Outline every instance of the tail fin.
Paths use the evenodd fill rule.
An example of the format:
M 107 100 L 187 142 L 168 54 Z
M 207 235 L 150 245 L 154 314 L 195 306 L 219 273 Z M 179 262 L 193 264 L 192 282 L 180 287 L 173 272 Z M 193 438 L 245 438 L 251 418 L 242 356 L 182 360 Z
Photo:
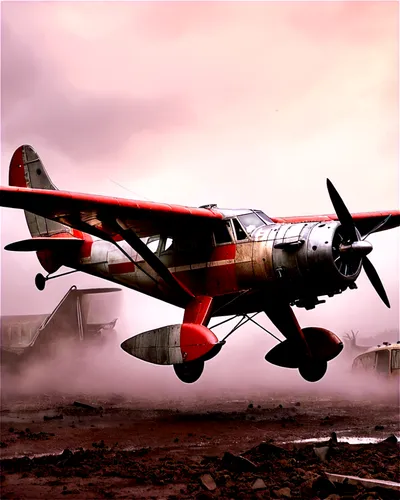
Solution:
M 9 177 L 9 186 L 39 189 L 58 190 L 52 182 L 39 157 L 33 148 L 28 145 L 21 145 L 14 153 L 10 162 Z M 54 221 L 50 220 L 27 211 L 24 211 L 28 226 L 32 237 L 37 237 L 50 236 L 60 233 L 72 233 L 70 228 Z

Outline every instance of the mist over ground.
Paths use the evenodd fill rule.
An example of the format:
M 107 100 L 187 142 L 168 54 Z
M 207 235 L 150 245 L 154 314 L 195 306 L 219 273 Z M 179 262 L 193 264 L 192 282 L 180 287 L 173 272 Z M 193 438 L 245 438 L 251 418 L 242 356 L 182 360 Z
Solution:
M 285 369 L 271 365 L 264 360 L 265 354 L 276 344 L 275 340 L 256 326 L 246 325 L 229 337 L 227 343 L 216 357 L 206 363 L 201 379 L 193 384 L 184 384 L 176 376 L 172 366 L 161 366 L 148 363 L 130 356 L 120 348 L 120 343 L 137 332 L 132 332 L 132 326 L 142 321 L 135 321 L 137 314 L 130 314 L 123 306 L 115 331 L 105 331 L 102 338 L 83 343 L 62 341 L 56 347 L 52 357 L 41 359 L 30 358 L 17 372 L 12 372 L 3 365 L 1 394 L 3 399 L 43 395 L 76 396 L 111 399 L 120 395 L 128 401 L 163 405 L 193 402 L 204 402 L 242 399 L 249 402 L 264 402 L 274 397 L 288 398 L 294 401 L 298 398 L 372 399 L 377 401 L 398 398 L 398 391 L 371 376 L 359 376 L 351 372 L 351 365 L 354 355 L 349 349 L 345 349 L 336 359 L 329 363 L 326 376 L 318 383 L 309 383 L 303 380 L 297 370 Z M 224 325 L 215 330 L 220 340 L 228 333 L 231 327 Z M 276 335 L 277 331 L 260 314 L 257 319 Z M 115 316 L 113 312 L 102 311 L 103 316 Z M 214 319 L 211 324 L 218 322 Z

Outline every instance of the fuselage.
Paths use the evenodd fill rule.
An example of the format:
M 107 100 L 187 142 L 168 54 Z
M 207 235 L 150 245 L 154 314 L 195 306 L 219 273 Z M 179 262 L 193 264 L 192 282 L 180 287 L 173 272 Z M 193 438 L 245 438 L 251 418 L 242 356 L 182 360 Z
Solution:
M 340 259 L 336 259 L 335 245 L 340 229 L 340 223 L 333 221 L 327 223 L 315 222 L 288 224 L 276 224 L 261 212 L 251 211 L 227 211 L 224 228 L 209 232 L 195 231 L 191 234 L 157 235 L 143 240 L 175 277 L 195 295 L 213 296 L 221 315 L 262 310 L 262 303 L 278 290 L 283 291 L 291 303 L 310 309 L 320 302 L 318 296 L 339 294 L 356 280 L 360 271 L 360 262 L 355 262 L 352 268 L 342 268 Z M 152 268 L 123 240 L 112 243 L 84 234 L 85 242 L 78 259 L 74 255 L 64 264 L 79 270 L 111 281 L 179 306 L 180 302 Z M 231 307 L 227 304 L 240 295 L 244 296 Z

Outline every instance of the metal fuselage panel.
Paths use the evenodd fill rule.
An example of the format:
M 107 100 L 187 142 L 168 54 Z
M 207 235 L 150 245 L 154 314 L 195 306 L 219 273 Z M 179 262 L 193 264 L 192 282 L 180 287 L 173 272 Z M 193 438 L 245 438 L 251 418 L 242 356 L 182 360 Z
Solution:
M 294 301 L 320 295 L 339 293 L 338 290 L 347 288 L 348 284 L 356 279 L 360 270 L 354 276 L 348 277 L 342 275 L 335 266 L 332 249 L 334 236 L 340 224 L 333 221 L 328 223 L 271 224 L 263 226 L 254 232 L 251 238 L 240 242 L 223 244 L 215 246 L 211 244 L 184 251 L 177 249 L 175 245 L 158 257 L 172 274 L 195 295 L 207 295 L 222 299 L 225 295 L 228 302 L 236 294 L 250 289 L 255 293 L 259 292 L 267 296 L 276 293 L 278 287 L 285 292 L 290 301 Z M 90 253 L 86 251 L 86 256 L 80 256 L 79 262 L 71 261 L 66 265 L 109 280 L 173 304 L 178 304 L 174 294 L 152 269 L 124 240 L 117 243 L 133 259 L 132 263 L 115 244 L 92 238 Z

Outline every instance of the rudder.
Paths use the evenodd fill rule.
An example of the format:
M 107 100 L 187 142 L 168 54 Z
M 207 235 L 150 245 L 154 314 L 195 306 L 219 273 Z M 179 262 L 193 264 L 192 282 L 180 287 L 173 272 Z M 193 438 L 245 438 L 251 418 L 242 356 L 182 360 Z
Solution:
M 21 145 L 14 153 L 10 162 L 9 177 L 9 186 L 37 189 L 58 190 L 51 180 L 40 158 L 34 149 L 28 145 Z M 60 233 L 72 233 L 71 229 L 57 222 L 50 220 L 27 211 L 24 211 L 28 226 L 32 237 L 49 236 Z
M 10 162 L 9 179 L 9 186 L 22 187 L 40 189 L 58 190 L 57 188 L 52 182 L 40 159 L 40 158 L 32 147 L 28 145 L 22 145 L 14 153 Z

